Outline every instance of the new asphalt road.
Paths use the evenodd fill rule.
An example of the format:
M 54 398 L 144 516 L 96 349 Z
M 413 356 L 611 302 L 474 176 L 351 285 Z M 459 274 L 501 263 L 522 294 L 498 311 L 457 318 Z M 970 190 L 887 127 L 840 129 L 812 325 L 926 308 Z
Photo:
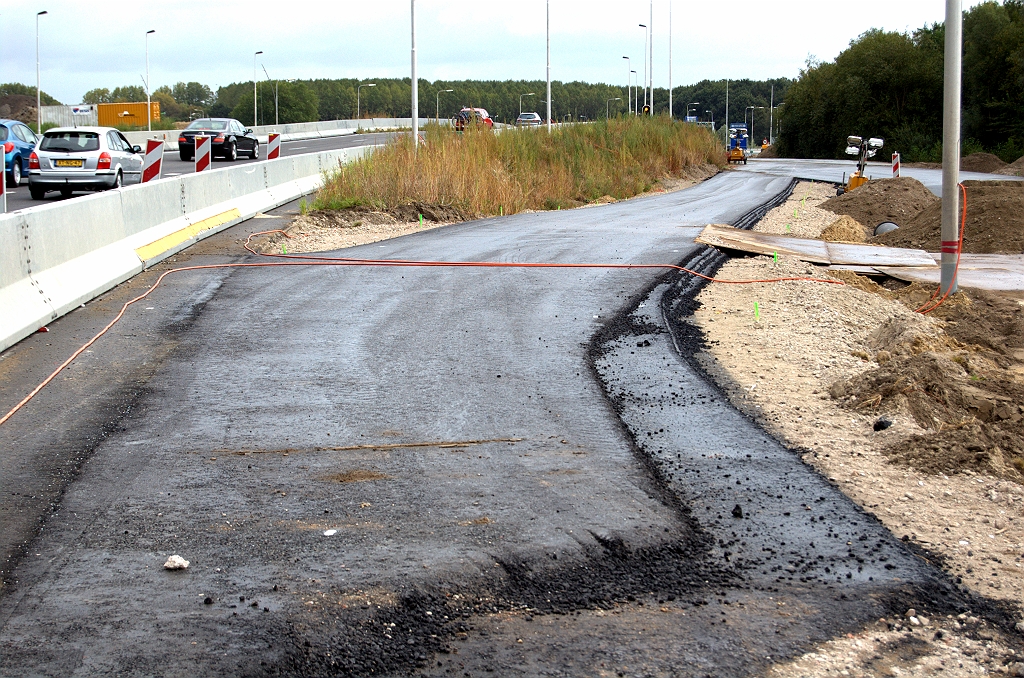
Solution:
M 281 146 L 281 155 L 286 156 L 367 145 L 382 144 L 396 133 L 379 133 L 357 134 L 343 136 L 283 142 Z M 77 192 L 71 198 L 64 198 L 57 192 L 47 193 L 44 200 L 36 201 L 30 197 L 28 185 L 28 177 L 24 177 L 21 187 L 7 189 L 7 208 L 9 212 L 62 200 L 73 199 L 89 193 Z M 177 151 L 165 151 L 163 161 L 163 176 L 168 177 L 194 172 L 194 161 L 180 161 Z M 266 146 L 261 144 L 260 152 L 261 158 L 256 160 L 240 157 L 232 163 L 222 158 L 214 158 L 211 170 L 231 164 L 243 164 L 263 161 L 266 155 Z
M 175 274 L 0 431 L 0 536 L 4 584 L 0 596 L 0 675 L 580 675 L 749 676 L 824 639 L 912 606 L 931 615 L 981 608 L 789 452 L 733 410 L 687 361 L 699 339 L 685 329 L 690 276 L 653 270 L 345 266 L 203 270 Z M 733 221 L 788 189 L 790 179 L 749 172 L 728 172 L 681 192 L 571 211 L 525 214 L 460 224 L 344 251 L 348 257 L 446 261 L 672 263 L 690 259 L 701 225 Z M 282 226 L 295 205 L 216 235 L 62 319 L 2 354 L 0 411 L 9 407 L 160 272 L 174 266 L 248 260 L 238 246 L 247 233 Z M 162 568 L 170 554 L 191 561 L 184 572 Z

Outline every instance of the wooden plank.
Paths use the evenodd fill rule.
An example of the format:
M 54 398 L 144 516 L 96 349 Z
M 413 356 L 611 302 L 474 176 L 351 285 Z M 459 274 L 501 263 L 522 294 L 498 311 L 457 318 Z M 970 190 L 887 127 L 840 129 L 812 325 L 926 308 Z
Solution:
M 741 230 L 726 226 L 708 225 L 696 239 L 697 242 L 721 248 L 771 256 L 776 253 L 795 257 L 803 261 L 822 264 L 831 263 L 825 243 L 819 240 L 795 238 L 788 236 L 767 234 Z
M 873 266 L 879 265 L 907 267 L 916 267 L 935 268 L 937 264 L 930 254 L 922 250 L 907 249 L 868 245 L 829 242 L 826 247 L 832 264 L 862 265 Z
M 848 271 L 864 275 L 873 276 L 880 276 L 884 275 L 875 268 L 870 266 L 852 265 L 843 264 L 839 265 L 834 264 L 829 266 L 827 270 Z
M 970 287 L 984 289 L 992 291 L 1024 291 L 1024 271 L 1020 268 L 1005 268 L 970 266 L 965 266 L 962 259 L 958 275 L 958 284 L 963 287 Z M 909 282 L 921 282 L 939 284 L 940 280 L 940 269 L 936 268 L 877 266 L 877 270 L 892 277 Z

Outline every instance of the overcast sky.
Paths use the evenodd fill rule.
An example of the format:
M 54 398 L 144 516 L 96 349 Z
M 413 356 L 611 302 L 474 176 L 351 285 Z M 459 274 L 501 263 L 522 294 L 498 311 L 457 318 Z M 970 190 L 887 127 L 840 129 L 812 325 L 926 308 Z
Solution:
M 0 82 L 35 84 L 35 12 L 48 10 L 40 19 L 41 87 L 64 103 L 78 103 L 88 89 L 141 83 L 145 68 L 145 32 L 150 29 L 150 69 L 153 86 L 196 80 L 213 87 L 252 79 L 254 51 L 273 78 L 409 77 L 409 0 L 274 1 L 195 0 L 119 2 L 70 0 L 0 1 Z M 795 77 L 810 55 L 829 61 L 868 28 L 907 31 L 944 19 L 942 0 L 859 0 L 854 4 L 825 0 L 673 0 L 673 84 L 682 85 L 705 79 Z M 418 72 L 423 79 L 545 79 L 545 0 L 417 0 Z M 649 0 L 551 0 L 552 80 L 627 83 L 625 54 L 643 76 L 644 30 L 637 25 L 649 22 Z M 669 0 L 654 0 L 654 81 L 659 88 L 668 85 Z M 965 9 L 980 0 L 964 0 Z

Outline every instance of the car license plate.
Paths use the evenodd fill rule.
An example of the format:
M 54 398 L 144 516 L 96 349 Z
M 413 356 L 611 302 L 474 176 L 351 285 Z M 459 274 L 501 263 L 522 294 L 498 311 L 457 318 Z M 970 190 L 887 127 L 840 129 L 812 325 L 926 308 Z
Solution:
M 75 159 L 63 160 L 59 159 L 54 162 L 56 167 L 83 167 L 83 159 Z

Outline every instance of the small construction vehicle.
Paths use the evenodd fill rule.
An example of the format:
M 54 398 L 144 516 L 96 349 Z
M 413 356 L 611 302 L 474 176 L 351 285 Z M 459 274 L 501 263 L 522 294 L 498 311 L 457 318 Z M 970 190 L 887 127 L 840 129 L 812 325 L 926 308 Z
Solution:
M 884 140 L 880 138 L 870 138 L 866 140 L 859 136 L 848 136 L 846 154 L 851 155 L 859 155 L 857 170 L 851 174 L 849 180 L 837 190 L 837 196 L 857 188 L 868 182 L 868 178 L 864 174 L 866 167 L 867 160 L 875 156 L 878 150 L 884 146 Z
M 745 123 L 735 123 L 730 125 L 728 132 L 729 139 L 727 153 L 727 163 L 738 162 L 747 163 L 749 138 Z

